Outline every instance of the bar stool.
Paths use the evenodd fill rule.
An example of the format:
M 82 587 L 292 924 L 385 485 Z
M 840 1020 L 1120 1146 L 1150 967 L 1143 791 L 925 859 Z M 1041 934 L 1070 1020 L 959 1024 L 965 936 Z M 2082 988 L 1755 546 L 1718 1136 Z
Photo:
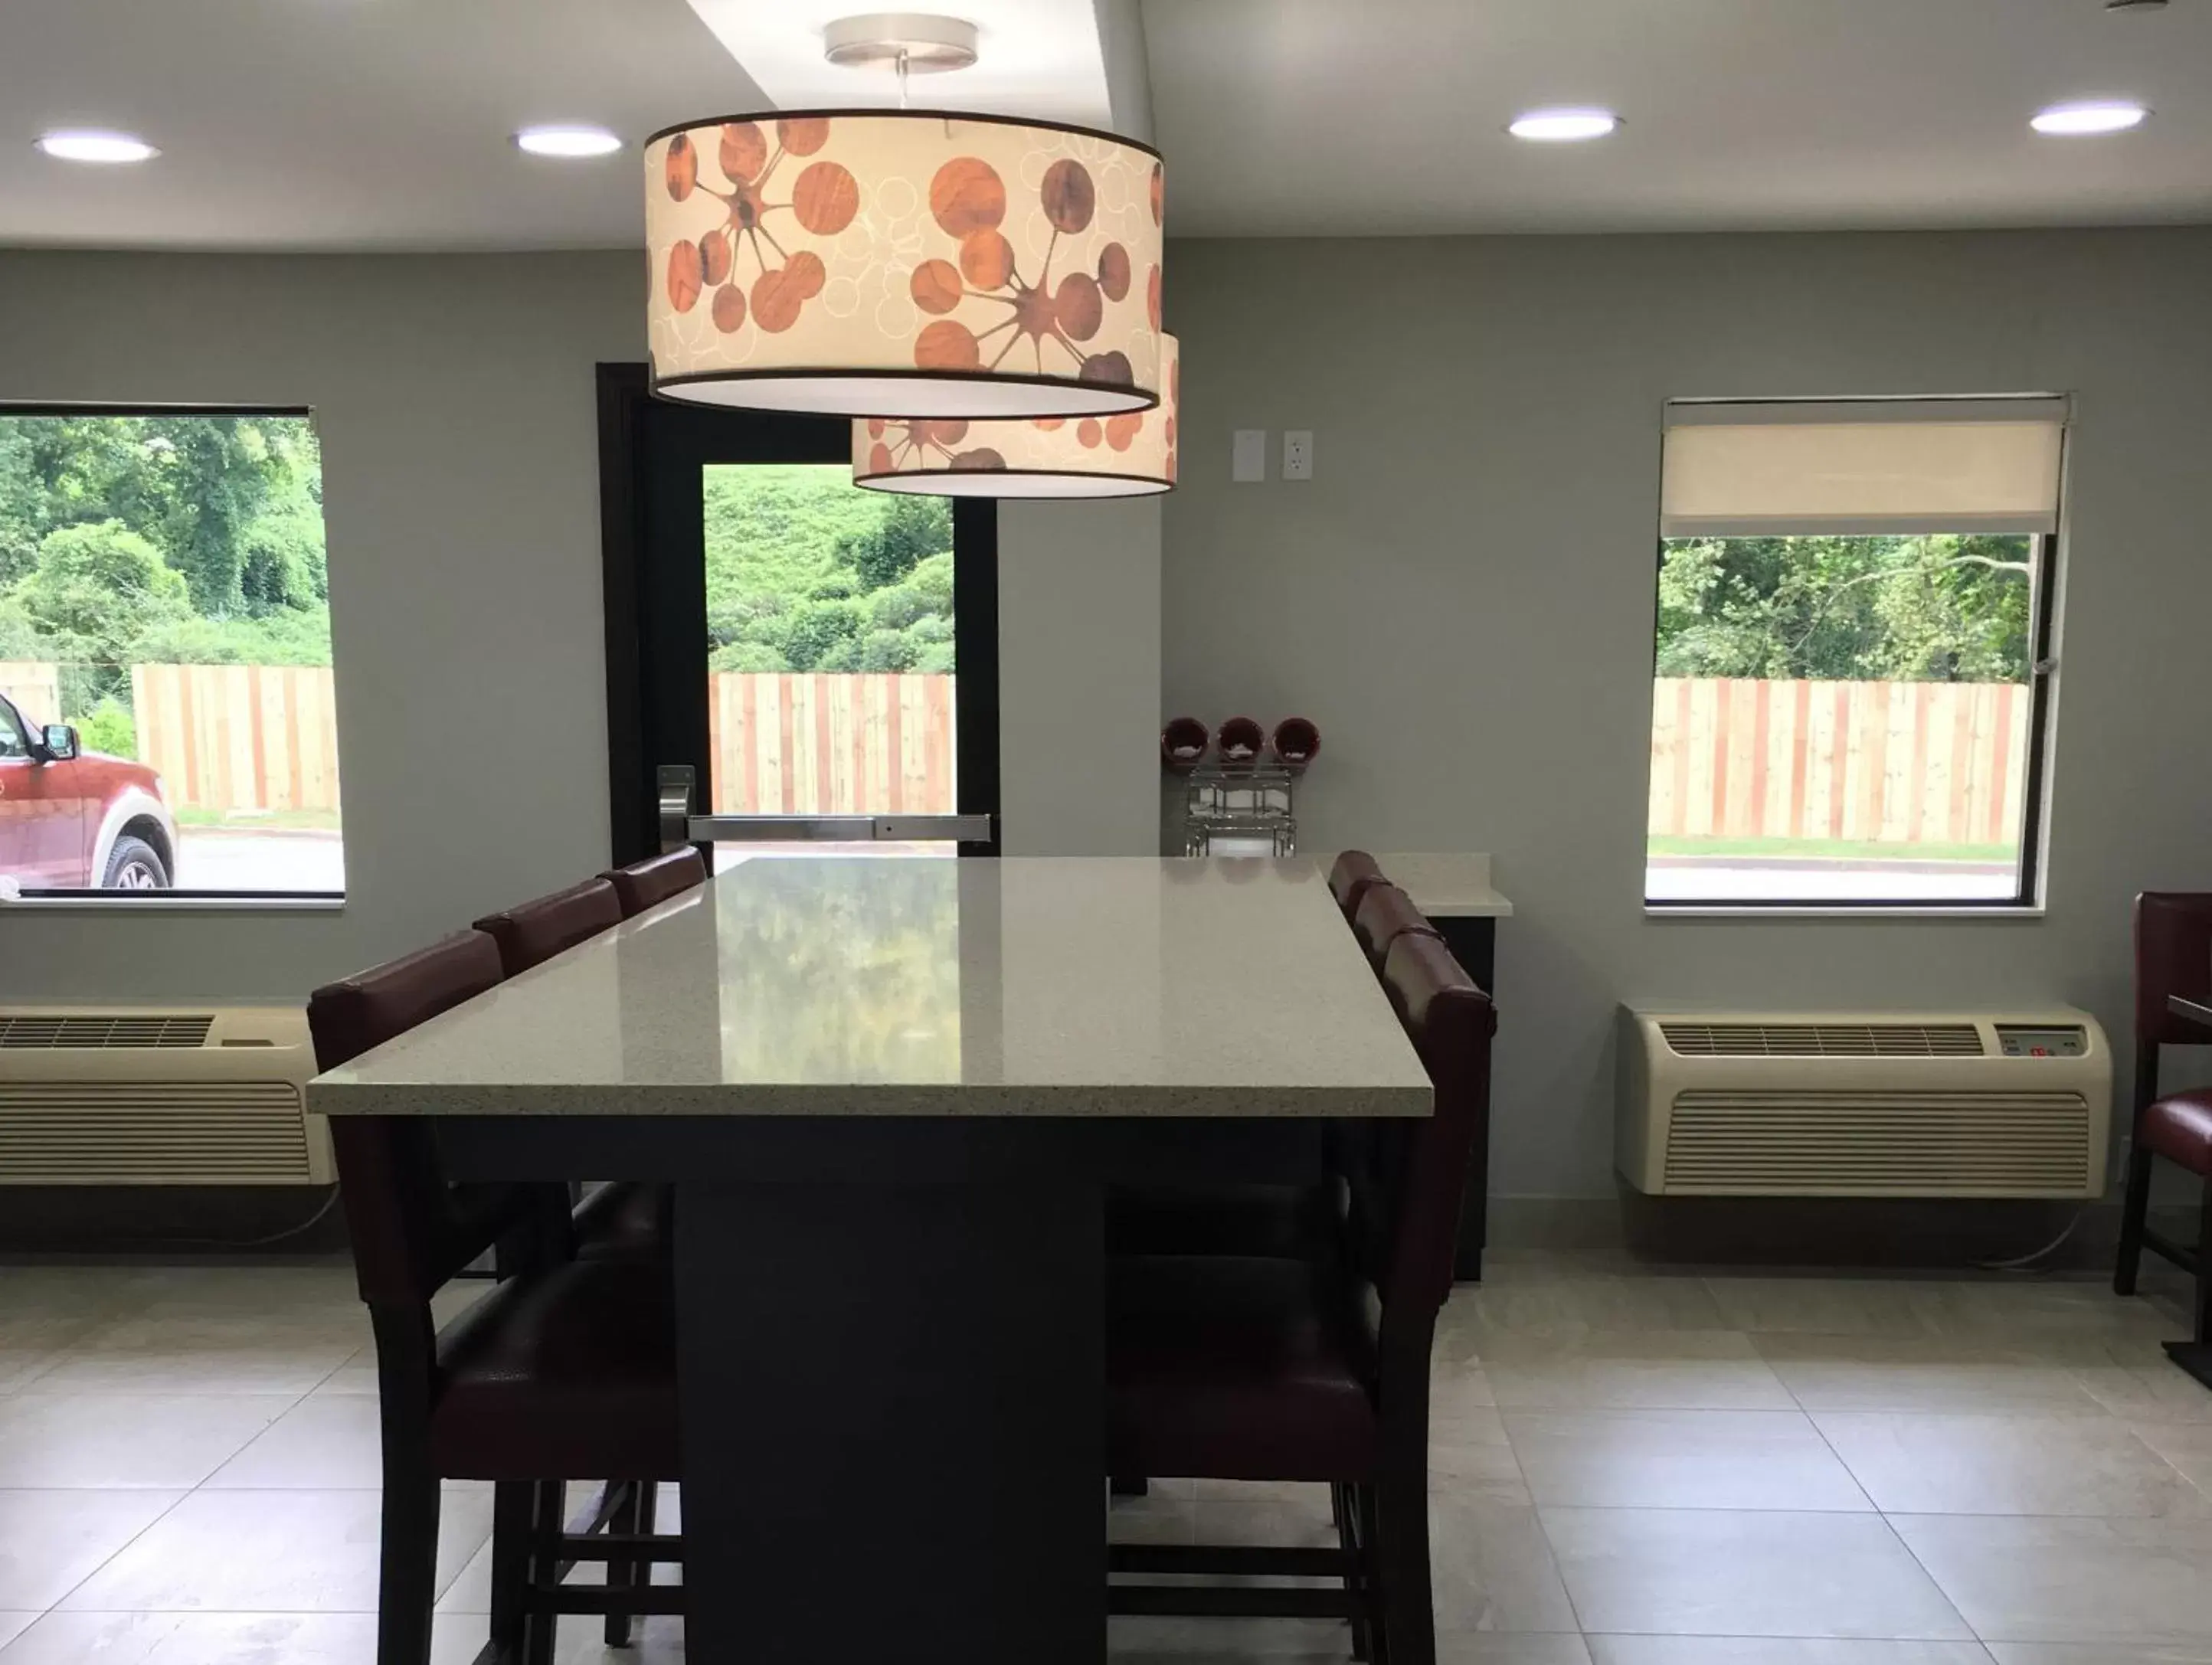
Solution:
M 2113 1288 L 2121 1296 L 2135 1294 L 2142 1251 L 2146 1247 L 2191 1273 L 2197 1280 L 2194 1331 L 2197 1342 L 2212 1341 L 2212 1089 L 2194 1089 L 2159 1096 L 2160 1048 L 2165 1045 L 2212 1045 L 2212 1029 L 2169 1010 L 2168 997 L 2212 1000 L 2212 893 L 2144 892 L 2136 898 L 2135 915 L 2135 1070 L 2133 1132 Z M 2185 1247 L 2148 1229 L 2146 1219 L 2154 1157 L 2165 1157 L 2205 1182 L 2199 1243 Z
M 681 1559 L 678 1539 L 599 1530 L 614 1517 L 635 1514 L 638 1482 L 611 1486 L 606 1504 L 579 1532 L 562 1528 L 562 1482 L 620 1474 L 670 1480 L 678 1475 L 672 1293 L 665 1278 L 637 1263 L 568 1261 L 544 1230 L 546 1186 L 448 1183 L 428 1118 L 337 1116 L 330 1123 L 361 1295 L 369 1308 L 377 1352 L 383 1457 L 378 1665 L 427 1665 L 430 1654 L 441 1480 L 489 1480 L 495 1484 L 491 1638 L 498 1659 L 548 1665 L 559 1613 L 601 1613 L 627 1626 L 635 1613 L 680 1612 L 680 1591 L 648 1584 L 651 1563 Z M 502 963 L 493 939 L 473 931 L 313 992 L 307 1012 L 319 1069 L 331 1069 L 500 984 Z M 465 1265 L 497 1243 L 516 1270 L 441 1332 L 429 1302 Z M 605 1560 L 610 1583 L 605 1589 L 562 1587 L 565 1568 L 576 1560 Z
M 1407 932 L 1395 941 L 1385 963 L 1384 984 L 1435 1086 L 1435 1115 L 1397 1128 L 1396 1160 L 1377 1173 L 1352 1175 L 1340 1265 L 1267 1258 L 1149 1256 L 1109 1262 L 1107 1455 L 1109 1473 L 1329 1485 L 1339 1534 L 1336 1550 L 1250 1546 L 1109 1545 L 1109 1613 L 1350 1618 L 1359 1655 L 1392 1665 L 1433 1665 L 1435 1649 L 1427 1521 L 1428 1389 L 1435 1316 L 1450 1288 L 1458 1220 L 1472 1149 L 1486 1133 L 1493 1008 L 1437 939 Z M 1194 1574 L 1236 1576 L 1234 1586 L 1129 1583 L 1125 1576 L 1182 1578 Z M 1255 1578 L 1340 1577 L 1344 1588 L 1269 1587 Z M 1370 1324 L 1365 1308 L 1379 1296 L 1379 1319 Z

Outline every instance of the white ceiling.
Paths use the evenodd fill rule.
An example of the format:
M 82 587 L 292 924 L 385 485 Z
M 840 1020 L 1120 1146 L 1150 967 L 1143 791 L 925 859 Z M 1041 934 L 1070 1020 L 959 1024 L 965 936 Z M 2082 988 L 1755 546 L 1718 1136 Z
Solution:
M 481 248 L 641 246 L 643 192 L 635 149 L 582 164 L 525 156 L 509 141 L 528 124 L 574 119 L 606 125 L 633 143 L 672 121 L 761 106 L 761 94 L 684 0 L 0 0 L 0 243 L 208 246 Z M 32 149 L 40 131 L 71 125 L 125 128 L 163 148 L 163 155 L 144 167 L 102 169 L 59 163 Z
M 909 101 L 915 107 L 959 107 L 1108 127 L 1112 120 L 1093 0 L 916 0 L 915 11 L 941 8 L 977 26 L 978 62 L 965 71 L 910 78 Z M 832 20 L 878 9 L 866 0 L 690 0 L 692 6 L 775 105 L 782 108 L 886 105 L 894 102 L 895 79 L 886 71 L 859 71 L 832 65 L 823 57 L 823 28 Z
M 2161 10 L 2108 15 L 2099 0 L 1145 0 L 1158 141 L 1168 158 L 1170 230 L 1189 234 L 1316 234 L 2123 223 L 2212 219 L 2212 0 L 2176 0 Z M 2141 131 L 2100 140 L 2043 138 L 2026 125 L 2048 102 L 2098 96 L 2131 96 L 2157 112 Z M 1510 140 L 1500 130 L 1518 110 L 1546 104 L 1593 104 L 1617 109 L 1627 125 L 1612 138 L 1589 145 L 1537 146 Z
M 1172 231 L 1194 235 L 2212 222 L 2212 0 L 2178 0 L 2157 13 L 2107 15 L 2098 0 L 1143 0 L 1157 138 L 1168 155 Z M 521 156 L 507 136 L 534 120 L 594 120 L 634 141 L 671 122 L 769 104 L 890 102 L 889 89 L 819 64 L 820 23 L 866 0 L 0 0 L 0 244 L 301 248 L 635 246 L 642 221 L 635 153 L 576 165 Z M 916 100 L 1103 121 L 1106 83 L 1095 0 L 970 0 L 987 55 L 981 70 L 916 83 Z M 2139 97 L 2158 112 L 2143 131 L 2107 140 L 2063 142 L 2032 135 L 2026 118 L 2047 101 L 2103 94 Z M 1540 148 L 1510 142 L 1499 129 L 1516 109 L 1553 101 L 1613 104 L 1628 120 L 1620 135 L 1592 146 Z M 149 167 L 105 171 L 60 164 L 32 150 L 39 131 L 77 124 L 137 131 L 166 151 Z

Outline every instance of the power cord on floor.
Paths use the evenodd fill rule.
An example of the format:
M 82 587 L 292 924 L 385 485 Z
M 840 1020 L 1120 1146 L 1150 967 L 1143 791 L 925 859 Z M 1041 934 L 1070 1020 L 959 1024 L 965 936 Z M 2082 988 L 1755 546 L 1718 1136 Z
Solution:
M 2070 1239 L 2081 1223 L 2086 1211 L 2085 1206 L 2077 1206 L 2062 1231 L 2046 1244 L 2026 1255 L 2006 1260 L 1978 1261 L 1973 1263 L 1975 1269 L 2000 1272 L 2032 1272 L 2044 1269 L 2043 1264 Z
M 262 1237 L 242 1240 L 205 1238 L 167 1239 L 161 1246 L 228 1249 L 247 1249 L 264 1247 L 302 1235 L 320 1223 L 338 1203 L 340 1189 L 333 1184 L 328 1196 L 311 1216 L 299 1224 Z

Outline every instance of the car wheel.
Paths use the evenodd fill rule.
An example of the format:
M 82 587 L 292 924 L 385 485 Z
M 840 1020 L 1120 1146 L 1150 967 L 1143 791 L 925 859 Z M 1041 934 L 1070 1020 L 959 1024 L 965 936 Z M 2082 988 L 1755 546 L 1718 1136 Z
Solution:
M 170 888 L 171 878 L 158 853 L 148 843 L 134 836 L 125 836 L 117 838 L 107 863 L 102 888 L 113 890 L 147 890 Z

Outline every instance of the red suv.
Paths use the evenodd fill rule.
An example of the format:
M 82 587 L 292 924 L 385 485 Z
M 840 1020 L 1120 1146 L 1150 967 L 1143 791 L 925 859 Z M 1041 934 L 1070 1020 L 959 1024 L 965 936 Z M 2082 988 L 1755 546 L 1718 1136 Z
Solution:
M 64 724 L 33 727 L 13 701 L 0 695 L 0 878 L 13 878 L 24 890 L 98 887 L 126 890 L 170 889 L 176 869 L 176 831 L 160 775 L 141 763 L 95 753 L 81 755 L 76 731 Z

